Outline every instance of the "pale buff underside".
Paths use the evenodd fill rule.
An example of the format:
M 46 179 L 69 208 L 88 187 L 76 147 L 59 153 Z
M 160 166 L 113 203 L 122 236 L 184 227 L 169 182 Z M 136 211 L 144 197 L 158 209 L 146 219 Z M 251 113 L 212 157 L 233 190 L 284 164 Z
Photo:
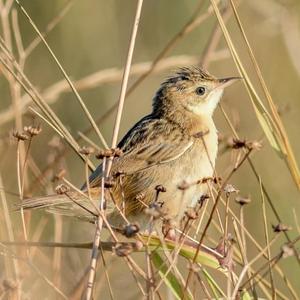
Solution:
M 167 190 L 165 193 L 160 193 L 157 201 L 163 203 L 162 208 L 162 212 L 176 224 L 180 222 L 187 208 L 195 206 L 202 195 L 207 192 L 207 183 L 199 184 L 192 184 L 202 179 L 213 176 L 214 172 L 215 162 L 217 154 L 217 133 L 214 125 L 211 123 L 210 131 L 203 139 L 199 138 L 182 156 L 168 163 L 160 165 L 151 171 L 151 176 L 156 177 L 152 185 L 144 192 L 149 196 L 145 203 L 151 203 L 150 199 L 154 200 L 156 192 L 154 187 L 161 183 Z M 142 229 L 148 229 L 149 225 L 149 217 L 142 213 L 128 215 L 129 222 L 138 222 Z M 112 215 L 111 221 L 114 225 L 119 226 L 119 222 L 124 223 L 120 218 L 118 213 Z M 177 188 L 184 182 L 191 185 L 189 188 L 183 191 Z M 206 147 L 203 146 L 203 142 L 205 142 Z M 147 176 L 146 172 L 142 175 Z

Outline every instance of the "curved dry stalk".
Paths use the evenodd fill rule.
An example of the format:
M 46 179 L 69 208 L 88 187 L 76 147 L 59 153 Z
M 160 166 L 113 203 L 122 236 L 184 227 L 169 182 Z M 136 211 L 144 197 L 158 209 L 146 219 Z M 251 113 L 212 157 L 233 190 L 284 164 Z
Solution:
M 112 140 L 112 148 L 115 148 L 117 144 L 118 135 L 124 103 L 128 81 L 131 65 L 137 32 L 139 24 L 143 2 L 143 0 L 138 0 L 131 36 L 129 46 L 126 63 L 123 76 L 121 88 L 117 113 L 115 123 Z M 100 244 L 101 240 L 100 239 L 102 228 L 103 223 L 103 219 L 101 215 L 99 215 L 95 232 L 95 236 L 93 244 L 92 256 L 90 264 L 90 271 L 89 275 L 88 280 L 85 299 L 89 300 L 92 299 L 92 293 L 94 284 L 95 274 Z M 102 177 L 101 184 L 101 192 L 100 211 L 104 214 L 104 177 Z M 107 163 L 107 168 L 105 163 L 103 163 L 103 174 L 108 177 L 113 162 L 113 158 L 110 158 Z
M 236 19 L 243 38 L 246 44 L 248 51 L 250 57 L 254 67 L 260 83 L 271 110 L 272 121 L 276 129 L 276 132 L 281 139 L 284 146 L 281 149 L 284 155 L 285 160 L 289 168 L 291 174 L 295 182 L 298 189 L 300 190 L 300 172 L 287 134 L 285 128 L 283 124 L 277 108 L 272 98 L 268 88 L 262 74 L 261 70 L 255 57 L 252 49 L 244 30 L 240 19 L 235 6 L 232 0 L 229 0 Z M 283 152 L 286 151 L 286 153 Z
M 37 27 L 24 8 L 20 3 L 19 0 L 15 0 L 15 1 L 18 5 L 20 7 L 21 11 L 27 19 L 33 28 L 40 38 L 43 43 L 46 47 L 51 56 L 54 60 L 59 69 L 64 77 L 68 83 L 71 89 L 87 117 L 93 128 L 97 134 L 101 142 L 105 148 L 108 148 L 108 146 L 98 127 L 97 126 L 90 113 L 78 92 L 75 87 L 73 83 L 62 66 L 44 37 L 38 29 Z

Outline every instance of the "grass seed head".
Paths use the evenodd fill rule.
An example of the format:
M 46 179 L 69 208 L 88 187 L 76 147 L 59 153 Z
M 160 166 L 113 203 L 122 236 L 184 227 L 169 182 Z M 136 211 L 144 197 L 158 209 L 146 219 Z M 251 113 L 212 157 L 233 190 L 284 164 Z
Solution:
M 20 132 L 16 130 L 14 130 L 12 134 L 14 138 L 15 137 L 18 141 L 24 141 L 29 139 L 29 135 L 28 134 L 24 132 Z
M 272 225 L 273 231 L 277 233 L 281 232 L 285 232 L 291 230 L 291 227 L 282 223 L 280 223 L 276 225 Z
M 79 149 L 79 153 L 82 153 L 80 154 L 88 156 L 95 152 L 94 148 L 89 146 L 84 146 Z
M 135 236 L 139 231 L 140 229 L 138 224 L 136 223 L 132 223 L 134 224 L 129 224 L 125 226 L 124 225 L 123 231 L 123 235 L 127 237 L 127 238 L 131 238 Z
M 131 254 L 133 251 L 134 250 L 132 245 L 128 243 L 123 243 L 121 244 L 117 244 L 114 248 L 113 246 L 113 251 L 117 256 L 121 257 L 125 257 Z
M 235 200 L 236 202 L 242 206 L 250 203 L 251 202 L 251 198 L 249 196 L 247 197 L 237 196 Z
M 70 189 L 69 187 L 64 184 L 62 184 L 58 185 L 55 189 L 56 193 L 60 195 L 67 193 Z
M 40 126 L 41 125 L 35 126 L 31 125 L 29 126 L 25 126 L 23 130 L 30 136 L 33 137 L 41 133 L 42 129 Z

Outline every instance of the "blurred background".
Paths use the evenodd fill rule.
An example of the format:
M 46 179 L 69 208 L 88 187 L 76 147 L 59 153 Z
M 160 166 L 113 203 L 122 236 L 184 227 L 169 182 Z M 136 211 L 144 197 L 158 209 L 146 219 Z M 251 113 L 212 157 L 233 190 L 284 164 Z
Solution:
M 51 1 L 23 0 L 22 4 L 41 32 L 47 31 L 46 40 L 75 85 L 95 120 L 99 120 L 118 101 L 123 68 L 125 63 L 137 1 L 129 0 L 99 1 Z M 237 76 L 238 72 L 220 32 L 214 35 L 218 25 L 214 13 L 209 10 L 209 1 L 147 0 L 143 4 L 141 21 L 137 36 L 129 87 L 144 73 L 147 67 L 194 16 L 207 16 L 187 33 L 181 35 L 151 73 L 128 95 L 123 113 L 119 140 L 132 125 L 151 110 L 152 97 L 163 79 L 179 66 L 204 62 L 209 72 L 218 77 Z M 300 142 L 299 136 L 300 124 L 300 55 L 300 2 L 295 0 L 246 0 L 239 1 L 238 10 L 247 35 L 266 82 L 279 111 L 299 164 Z M 18 97 L 13 98 L 10 84 L 0 66 L 0 163 L 2 183 L 10 211 L 19 200 L 17 180 L 17 143 L 11 136 L 12 130 L 26 125 L 41 124 L 42 132 L 33 139 L 30 151 L 25 192 L 26 196 L 44 195 L 52 192 L 57 183 L 52 181 L 54 175 L 64 168 L 66 178 L 79 188 L 85 179 L 84 164 L 45 122 L 28 110 L 28 105 L 32 105 L 22 88 Z M 243 83 L 238 83 L 226 90 L 222 104 L 242 139 L 262 141 L 263 148 L 252 156 L 256 168 L 283 222 L 292 227 L 290 238 L 296 238 L 300 207 L 299 194 L 287 167 L 270 146 L 259 124 Z M 44 44 L 40 43 L 24 59 L 24 72 L 35 87 L 43 96 L 75 138 L 79 137 L 78 132 L 86 132 L 86 136 L 101 148 L 101 143 L 93 130 L 87 131 L 90 124 Z M 90 250 L 70 250 L 34 249 L 32 255 L 35 265 L 67 295 L 74 294 L 89 262 Z M 50 215 L 42 211 L 31 213 L 28 235 L 29 240 L 81 242 L 92 241 L 95 226 L 64 217 Z M 230 181 L 240 192 L 242 196 L 249 196 L 252 200 L 245 210 L 245 221 L 248 229 L 260 243 L 264 244 L 264 236 L 260 187 L 249 166 L 246 162 Z M 6 42 L 10 41 L 11 49 L 18 62 L 21 58 L 16 39 L 17 28 L 25 49 L 38 37 L 18 7 L 12 2 L 7 17 L 4 7 L 6 1 L 1 1 L 1 36 Z M 123 290 L 132 284 L 133 280 L 130 276 L 124 277 L 127 267 L 121 260 L 108 254 L 106 259 L 114 261 L 109 268 L 116 299 L 137 299 L 141 297 L 136 288 Z M 38 299 L 46 293 L 49 300 L 61 296 L 24 262 L 23 285 L 27 299 Z M 227 1 L 220 1 L 220 7 L 225 11 L 228 29 L 258 92 L 263 95 L 245 46 L 230 8 Z M 226 146 L 232 134 L 219 108 L 214 115 L 220 135 L 220 153 L 217 163 L 217 171 L 221 176 L 226 173 L 235 156 Z M 299 278 L 300 272 L 295 257 L 280 261 L 280 266 L 300 295 Z M 115 111 L 98 124 L 106 140 L 110 145 L 115 115 Z M 22 239 L 22 227 L 19 212 L 11 212 L 10 216 L 16 240 Z M 104 298 L 109 296 L 103 273 L 99 272 L 97 276 L 97 290 Z M 271 225 L 279 223 L 267 205 L 267 218 L 271 236 L 273 235 Z M 207 47 L 212 44 L 212 36 L 216 36 L 216 48 L 206 57 Z M 8 240 L 3 218 L 1 224 L 1 240 Z M 0 269 L 6 265 L 5 255 L 0 257 Z M 277 250 L 286 241 L 283 237 L 277 240 Z M 238 212 L 238 205 L 232 202 L 232 208 Z M 35 178 L 41 173 L 45 174 L 40 181 Z M 79 145 L 89 145 L 82 138 Z M 279 287 L 286 288 L 279 279 Z M 217 241 L 220 236 L 212 231 Z M 0 279 L 5 279 L 5 275 L 0 273 Z M 99 163 L 92 157 L 94 164 Z M 249 251 L 254 251 L 250 244 Z

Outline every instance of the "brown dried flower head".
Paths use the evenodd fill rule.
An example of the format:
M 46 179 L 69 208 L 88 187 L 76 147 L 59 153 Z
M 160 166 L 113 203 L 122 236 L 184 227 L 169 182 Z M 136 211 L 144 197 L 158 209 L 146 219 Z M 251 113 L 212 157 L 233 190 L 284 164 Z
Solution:
M 178 185 L 178 189 L 181 190 L 185 190 L 189 188 L 191 186 L 185 181 L 184 181 Z
M 101 159 L 113 157 L 120 157 L 123 153 L 121 149 L 117 148 L 115 149 L 106 149 L 98 151 L 96 155 L 94 156 L 98 159 Z
M 105 179 L 104 183 L 104 187 L 109 189 L 110 188 L 114 187 L 116 185 L 116 181 L 111 177 L 110 177 L 106 179 Z
M 228 197 L 231 193 L 237 193 L 240 191 L 234 187 L 234 186 L 230 184 L 226 184 L 225 189 L 224 187 L 224 191 Z
M 242 206 L 250 203 L 251 202 L 251 198 L 249 196 L 247 197 L 237 196 L 235 200 L 236 202 Z
M 254 150 L 258 151 L 261 150 L 262 146 L 262 143 L 258 141 L 249 141 L 247 144 L 248 149 L 250 150 Z
M 23 132 L 25 132 L 32 137 L 37 135 L 40 134 L 40 131 L 41 133 L 42 129 L 40 125 L 36 126 L 31 125 L 29 126 L 25 126 L 23 130 L 25 131 Z
M 186 215 L 188 219 L 193 220 L 197 219 L 198 218 L 198 214 L 194 208 L 190 208 L 185 212 L 185 216 Z
M 280 223 L 276 225 L 272 225 L 273 231 L 278 233 L 281 232 L 285 232 L 291 230 L 291 227 L 282 223 Z
M 14 138 L 15 137 L 18 141 L 24 141 L 29 139 L 29 137 L 26 133 L 17 131 L 18 130 L 14 130 L 12 134 Z
M 198 203 L 200 204 L 200 207 L 202 207 L 205 201 L 211 197 L 206 193 L 202 195 L 201 194 L 199 201 L 198 199 Z
M 248 141 L 245 139 L 229 138 L 227 143 L 229 148 L 235 149 L 239 149 L 244 148 L 248 150 L 259 150 L 262 148 L 262 144 L 260 142 L 256 141 Z
M 286 244 L 282 246 L 282 257 L 285 258 L 292 256 L 295 254 L 293 248 L 291 247 L 287 244 Z
M 138 224 L 136 223 L 132 223 L 134 224 L 129 224 L 124 227 L 123 230 L 123 235 L 127 237 L 128 238 L 134 237 L 139 231 L 140 229 Z
M 117 178 L 118 177 L 124 176 L 125 175 L 125 171 L 121 170 L 116 170 L 118 171 L 113 172 L 112 176 Z
M 64 194 L 68 192 L 70 189 L 69 187 L 64 184 L 62 184 L 58 185 L 55 189 L 56 193 L 60 195 L 60 194 Z
M 133 250 L 133 246 L 129 243 L 123 243 L 121 244 L 117 244 L 114 248 L 113 246 L 113 251 L 117 256 L 121 257 L 125 257 L 132 253 L 134 249 Z
M 157 185 L 155 188 L 155 189 L 158 193 L 161 192 L 166 192 L 167 191 L 165 187 L 162 185 Z
M 79 149 L 79 153 L 80 153 L 87 156 L 93 153 L 95 152 L 93 151 L 95 151 L 93 147 L 88 146 L 84 146 Z

